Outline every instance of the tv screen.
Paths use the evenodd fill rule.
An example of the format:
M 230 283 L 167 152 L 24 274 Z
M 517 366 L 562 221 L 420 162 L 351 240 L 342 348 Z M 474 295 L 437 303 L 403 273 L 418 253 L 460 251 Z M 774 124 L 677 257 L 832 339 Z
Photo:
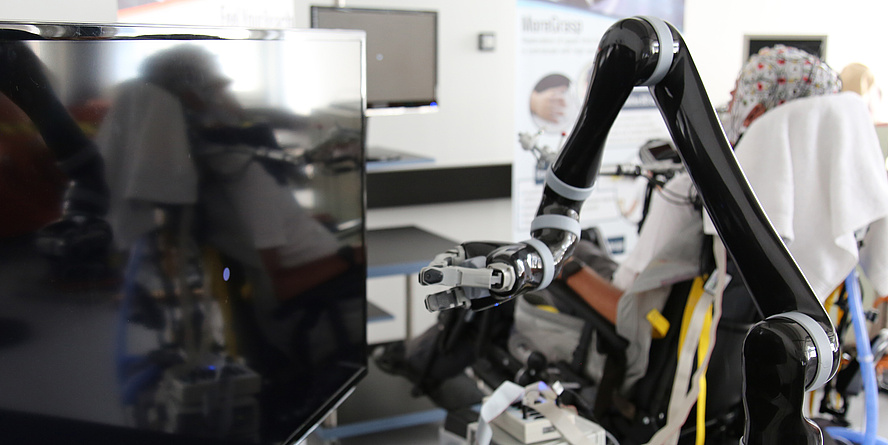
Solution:
M 364 211 L 364 35 L 355 31 L 205 29 L 0 23 L 0 278 L 0 437 L 4 443 L 297 443 L 350 392 L 366 372 L 366 277 Z
M 404 111 L 429 111 L 437 108 L 437 13 L 432 11 L 344 8 L 311 6 L 311 27 L 316 28 L 362 30 L 366 32 L 367 100 L 368 114 L 383 114 Z
M 743 62 L 748 61 L 748 58 L 758 53 L 762 48 L 769 47 L 779 44 L 797 48 L 807 52 L 810 54 L 822 59 L 825 57 L 826 43 L 826 36 L 767 36 L 745 35 L 744 42 L 745 49 Z

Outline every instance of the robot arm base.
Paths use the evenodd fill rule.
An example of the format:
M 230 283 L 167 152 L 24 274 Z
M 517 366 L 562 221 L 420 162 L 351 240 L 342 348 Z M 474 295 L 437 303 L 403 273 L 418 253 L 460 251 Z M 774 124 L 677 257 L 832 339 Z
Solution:
M 746 445 L 774 445 L 790 443 L 797 444 L 819 445 L 823 443 L 822 434 L 817 426 L 805 418 L 803 411 L 806 383 L 814 378 L 812 368 L 817 365 L 818 355 L 829 354 L 828 350 L 813 354 L 811 350 L 816 350 L 811 336 L 803 326 L 791 319 L 778 316 L 758 323 L 749 331 L 743 346 L 743 376 L 745 382 L 743 400 L 747 421 L 742 443 Z M 805 344 L 812 347 L 798 347 Z

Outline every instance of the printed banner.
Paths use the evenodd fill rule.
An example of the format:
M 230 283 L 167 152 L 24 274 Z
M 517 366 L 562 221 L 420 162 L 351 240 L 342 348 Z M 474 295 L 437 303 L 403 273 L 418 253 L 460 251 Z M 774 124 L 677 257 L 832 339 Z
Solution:
M 546 171 L 567 138 L 583 105 L 598 44 L 603 34 L 618 18 L 635 15 L 651 15 L 660 17 L 680 28 L 684 4 L 683 0 L 631 1 L 608 0 L 596 1 L 564 1 L 518 0 L 517 6 L 516 107 L 515 111 L 516 149 L 513 165 L 513 235 L 515 240 L 528 239 L 530 232 L 530 224 L 538 209 Z M 583 206 L 581 220 L 583 228 L 598 227 L 608 240 L 611 251 L 618 258 L 633 245 L 637 237 L 637 223 L 640 219 L 645 179 L 604 175 L 599 177 L 592 195 Z M 602 171 L 617 165 L 639 164 L 639 148 L 650 140 L 669 138 L 668 132 L 647 88 L 638 88 L 633 92 L 610 131 L 604 152 Z
M 239 0 L 118 0 L 118 21 L 126 23 L 209 26 L 229 26 L 249 28 L 289 28 L 295 26 L 294 2 L 283 0 L 253 0 L 246 2 Z

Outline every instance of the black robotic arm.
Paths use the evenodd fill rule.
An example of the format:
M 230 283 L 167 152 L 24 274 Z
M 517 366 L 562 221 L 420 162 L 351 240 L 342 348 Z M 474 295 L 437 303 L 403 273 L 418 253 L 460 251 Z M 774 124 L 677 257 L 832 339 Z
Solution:
M 617 22 L 602 36 L 585 104 L 567 142 L 547 175 L 543 197 L 532 225 L 530 240 L 513 244 L 467 243 L 437 257 L 420 275 L 420 283 L 454 286 L 427 298 L 426 307 L 432 311 L 458 307 L 485 309 L 529 291 L 546 287 L 572 254 L 580 232 L 579 213 L 598 176 L 607 135 L 626 99 L 635 86 L 649 86 L 683 161 L 726 248 L 740 270 L 758 308 L 768 319 L 752 328 L 744 345 L 744 400 L 748 414 L 744 443 L 820 443 L 821 433 L 800 414 L 804 390 L 822 387 L 838 369 L 839 345 L 833 325 L 796 264 L 759 205 L 735 159 L 683 39 L 676 29 L 658 18 L 636 17 Z
M 38 249 L 49 257 L 62 259 L 71 264 L 94 260 L 100 261 L 112 239 L 111 228 L 105 220 L 109 205 L 109 193 L 104 174 L 104 163 L 95 145 L 83 132 L 52 89 L 48 74 L 39 58 L 24 41 L 31 39 L 40 39 L 37 35 L 22 31 L 2 30 L 2 36 L 8 41 L 0 42 L 0 93 L 6 96 L 29 117 L 45 143 L 57 159 L 60 170 L 67 176 L 69 183 L 64 196 L 62 218 L 43 228 L 37 241 Z

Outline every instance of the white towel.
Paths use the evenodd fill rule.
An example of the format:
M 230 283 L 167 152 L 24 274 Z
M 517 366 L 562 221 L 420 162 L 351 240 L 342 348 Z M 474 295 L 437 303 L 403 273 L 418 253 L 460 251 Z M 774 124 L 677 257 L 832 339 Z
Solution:
M 888 177 L 877 137 L 865 104 L 860 97 L 851 92 L 832 95 L 798 99 L 769 111 L 751 125 L 735 149 L 736 157 L 765 212 L 779 235 L 783 239 L 821 302 L 838 286 L 859 261 L 855 231 L 870 227 L 861 263 L 876 292 L 882 295 L 888 293 L 888 222 Z
M 144 81 L 136 79 L 123 83 L 118 87 L 113 105 L 103 122 L 96 140 L 106 164 L 106 176 L 112 194 L 109 219 L 115 234 L 115 241 L 120 248 L 127 248 L 142 235 L 155 227 L 154 210 L 156 203 L 173 204 L 194 204 L 197 199 L 197 172 L 192 160 L 184 113 L 179 100 L 164 89 Z
M 138 79 L 126 82 L 119 87 L 112 107 L 103 123 L 97 138 L 106 166 L 106 175 L 112 194 L 109 218 L 118 248 L 126 249 L 142 236 L 156 227 L 154 210 L 158 204 L 189 205 L 198 202 L 198 176 L 183 108 L 179 99 L 159 86 Z M 278 248 L 283 267 L 295 267 L 335 253 L 340 248 L 334 235 L 300 206 L 290 188 L 279 184 L 253 158 L 250 146 L 225 145 L 217 147 L 214 155 L 203 161 L 203 168 L 216 171 L 239 172 L 235 177 L 212 183 L 203 190 L 203 211 L 209 216 L 204 231 L 216 240 L 223 250 L 235 245 L 235 236 L 256 249 Z

